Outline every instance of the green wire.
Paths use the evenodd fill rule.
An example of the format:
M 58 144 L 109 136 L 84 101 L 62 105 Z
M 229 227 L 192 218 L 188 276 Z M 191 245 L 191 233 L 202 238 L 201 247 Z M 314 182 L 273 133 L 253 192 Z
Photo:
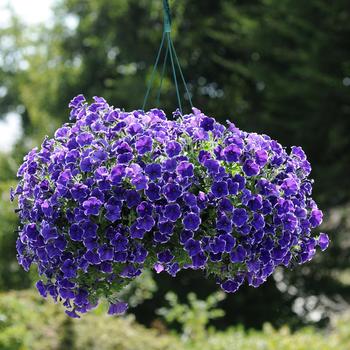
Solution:
M 162 87 L 163 82 L 165 74 L 166 65 L 168 58 L 169 50 L 169 46 L 167 45 L 165 57 L 163 64 L 161 78 L 160 85 L 158 90 L 156 102 L 156 106 L 158 107 L 160 100 L 160 98 Z
M 175 68 L 173 54 L 171 48 L 172 47 L 171 42 L 172 42 L 171 40 L 170 33 L 167 33 L 168 45 L 170 49 L 169 51 L 170 53 L 171 64 L 172 68 L 175 85 L 176 89 L 176 93 L 178 101 L 179 107 L 181 113 L 182 115 L 182 107 L 181 102 L 180 93 L 177 80 L 176 70 Z
M 171 19 L 171 14 L 170 7 L 168 1 L 169 0 L 163 0 L 163 4 L 164 24 L 164 32 L 170 33 L 171 31 L 171 24 L 172 20 Z
M 172 48 L 175 58 L 180 74 L 183 83 L 191 106 L 193 109 L 193 105 L 190 93 L 182 71 L 181 66 L 179 62 L 178 56 L 177 56 L 175 48 L 172 41 L 171 40 L 171 44 Z
M 146 106 L 147 101 L 152 87 L 155 73 L 157 68 L 160 57 L 164 43 L 166 32 L 164 32 L 162 38 L 162 39 L 158 52 L 156 60 L 152 73 L 151 78 L 149 82 L 146 94 L 144 100 L 142 109 L 144 110 Z
M 159 105 L 160 98 L 168 57 L 169 55 L 171 64 L 173 77 L 175 85 L 178 104 L 179 109 L 182 115 L 182 106 L 180 92 L 177 77 L 176 67 L 178 68 L 182 82 L 184 86 L 189 102 L 193 109 L 192 99 L 182 70 L 180 64 L 174 45 L 171 38 L 171 14 L 169 5 L 168 0 L 163 0 L 163 5 L 164 25 L 163 34 L 161 42 L 151 76 L 150 80 L 149 80 L 146 94 L 144 100 L 142 109 L 145 110 L 146 106 L 153 84 L 158 65 L 160 59 L 164 44 L 166 38 L 167 46 L 161 74 L 161 79 L 159 87 L 157 94 L 156 104 Z

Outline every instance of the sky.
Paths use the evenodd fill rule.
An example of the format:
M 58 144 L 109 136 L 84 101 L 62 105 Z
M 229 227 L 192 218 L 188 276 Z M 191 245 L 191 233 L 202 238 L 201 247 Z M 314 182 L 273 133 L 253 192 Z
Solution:
M 53 0 L 0 0 L 0 23 L 8 20 L 9 16 L 9 12 L 7 8 L 11 7 L 18 16 L 28 24 L 36 24 L 40 23 L 45 22 L 50 18 L 51 13 L 50 9 L 53 3 Z
M 0 26 L 3 27 L 7 25 L 10 15 L 9 6 L 13 10 L 15 14 L 19 16 L 26 24 L 33 25 L 49 21 L 51 15 L 51 11 L 50 9 L 53 3 L 53 0 L 0 0 Z M 21 119 L 19 115 L 15 113 L 10 113 L 5 116 L 0 116 L 0 152 L 9 152 L 14 144 L 22 135 L 21 128 Z M 1 102 L 1 93 L 0 95 L 0 104 Z

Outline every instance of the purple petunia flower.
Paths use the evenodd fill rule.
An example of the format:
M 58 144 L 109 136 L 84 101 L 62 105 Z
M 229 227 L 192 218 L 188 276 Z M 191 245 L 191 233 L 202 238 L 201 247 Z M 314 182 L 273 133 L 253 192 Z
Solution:
M 85 220 L 87 221 L 83 221 L 80 225 L 83 231 L 83 237 L 86 238 L 91 238 L 96 237 L 97 233 L 98 225 L 93 222 L 89 220 Z
M 152 204 L 146 201 L 142 201 L 137 207 L 137 209 L 136 209 L 139 216 L 143 217 L 147 215 L 152 215 L 152 213 L 154 208 Z
M 248 215 L 245 209 L 241 208 L 236 208 L 238 209 L 234 209 L 232 219 L 233 224 L 238 227 L 240 227 L 244 225 L 248 220 Z
M 112 248 L 111 248 L 106 245 L 104 245 L 100 247 L 99 246 L 98 253 L 100 261 L 112 261 L 114 256 L 114 252 Z
M 254 213 L 253 220 L 251 222 L 252 226 L 257 230 L 264 228 L 265 224 L 264 216 L 260 214 L 256 213 Z
M 162 252 L 158 253 L 157 258 L 158 256 L 158 262 L 161 263 L 167 264 L 169 263 L 173 260 L 175 256 L 170 253 L 172 252 L 168 249 Z
M 255 160 L 258 165 L 262 167 L 263 166 L 267 163 L 268 159 L 268 154 L 266 150 L 257 150 L 255 153 Z
M 113 167 L 113 168 L 110 175 L 110 179 L 113 184 L 119 184 L 122 180 L 126 173 L 125 168 L 125 166 L 120 164 Z
M 146 232 L 147 231 L 141 228 L 138 228 L 137 222 L 130 226 L 130 237 L 133 239 L 143 239 L 145 235 Z
M 322 211 L 318 209 L 314 209 L 313 211 L 312 209 L 311 215 L 309 220 L 312 227 L 314 228 L 318 226 L 322 223 L 323 219 L 323 215 Z
M 77 269 L 75 265 L 71 259 L 66 259 L 68 260 L 65 260 L 61 268 L 62 273 L 63 273 L 66 278 L 74 278 L 76 275 Z
M 70 238 L 74 241 L 82 241 L 84 231 L 83 230 L 78 224 L 74 224 L 70 227 L 69 234 Z
M 119 315 L 123 314 L 127 311 L 128 307 L 128 304 L 124 302 L 119 302 L 111 304 L 108 310 L 108 314 L 111 315 Z
M 232 223 L 230 219 L 227 216 L 223 215 L 217 221 L 216 226 L 217 230 L 224 231 L 227 233 L 231 233 L 232 231 Z
M 61 140 L 65 139 L 69 134 L 70 130 L 70 128 L 68 127 L 62 127 L 57 130 L 56 129 L 55 135 L 54 133 L 56 139 Z
M 70 191 L 72 195 L 73 199 L 80 201 L 85 199 L 88 195 L 89 194 L 89 190 L 88 186 L 78 183 L 80 184 L 74 184 L 71 190 Z
M 79 145 L 79 146 L 83 147 L 84 146 L 89 145 L 91 144 L 93 140 L 93 136 L 92 134 L 87 132 L 82 132 L 84 133 L 80 133 L 77 137 L 76 140 Z
M 288 214 L 285 214 L 282 220 L 284 229 L 289 231 L 292 232 L 295 230 L 298 222 L 296 217 L 295 215 L 291 213 L 286 213 Z
M 246 257 L 247 253 L 246 249 L 243 246 L 239 245 L 235 250 L 231 252 L 230 257 L 231 262 L 234 263 L 240 263 L 244 261 Z
M 197 205 L 197 197 L 192 193 L 187 193 L 189 192 L 185 193 L 184 192 L 183 198 L 184 202 L 189 206 L 192 207 L 196 207 Z
M 189 239 L 193 238 L 194 234 L 192 231 L 189 231 L 185 230 L 180 233 L 180 242 L 181 244 L 185 244 Z
M 292 149 L 292 155 L 294 155 L 298 157 L 299 159 L 303 161 L 306 160 L 306 156 L 304 151 L 303 151 L 301 147 L 299 147 L 293 146 Z
M 225 159 L 227 162 L 237 162 L 242 152 L 242 150 L 235 144 L 231 144 L 224 149 L 224 153 Z
M 234 238 L 231 234 L 227 233 L 219 236 L 220 238 L 221 239 L 225 241 L 225 251 L 226 253 L 230 253 L 235 246 L 236 244 L 236 238 Z
M 89 264 L 92 265 L 97 265 L 101 263 L 101 261 L 98 253 L 92 250 L 90 250 L 85 253 L 84 257 Z
M 52 226 L 47 223 L 45 223 L 40 232 L 43 238 L 45 243 L 49 242 L 50 240 L 54 240 L 59 237 L 58 236 L 57 228 Z
M 146 176 L 139 174 L 137 174 L 132 178 L 131 183 L 136 187 L 134 188 L 138 191 L 143 190 L 147 188 L 148 180 Z
M 155 224 L 155 222 L 152 216 L 148 215 L 143 216 L 145 217 L 141 217 L 137 219 L 137 226 L 139 229 L 143 229 L 148 232 L 151 231 L 151 230 Z
M 209 131 L 213 130 L 215 122 L 215 119 L 207 117 L 204 117 L 200 124 L 200 127 L 204 129 L 205 131 Z
M 119 204 L 114 204 L 110 203 L 109 205 L 108 202 L 105 206 L 106 210 L 106 218 L 111 222 L 115 222 L 121 218 L 121 208 Z
M 125 194 L 125 198 L 128 208 L 131 208 L 136 206 L 141 202 L 141 198 L 138 192 L 134 190 L 127 190 Z
M 219 172 L 220 165 L 218 161 L 213 159 L 208 159 L 204 161 L 204 165 L 208 170 L 210 173 L 215 174 Z
M 168 159 L 163 162 L 163 166 L 164 170 L 168 171 L 169 172 L 174 172 L 176 168 L 177 164 L 177 160 L 174 158 L 170 158 L 172 159 Z
M 320 233 L 320 234 L 318 238 L 318 244 L 322 251 L 326 250 L 328 248 L 329 244 L 329 239 L 328 235 L 324 233 Z
M 161 234 L 167 235 L 171 235 L 173 233 L 174 225 L 173 223 L 169 222 L 162 222 L 158 224 L 159 230 Z
M 114 247 L 116 252 L 122 252 L 127 250 L 128 248 L 128 239 L 124 236 L 121 234 L 117 233 L 111 242 Z
M 233 293 L 237 291 L 239 287 L 239 284 L 236 282 L 232 280 L 228 280 L 221 284 L 222 289 L 226 292 L 229 293 Z
M 164 195 L 170 202 L 174 202 L 175 201 L 182 195 L 182 191 L 180 186 L 177 184 L 173 183 L 169 183 L 163 187 L 163 191 Z
M 39 280 L 36 284 L 36 287 L 42 297 L 46 298 L 47 296 L 47 289 L 43 282 L 44 281 Z
M 162 264 L 158 263 L 157 263 L 155 264 L 154 265 L 154 269 L 158 275 L 160 273 L 163 271 L 164 271 L 164 266 Z
M 247 160 L 243 165 L 243 169 L 244 173 L 248 176 L 255 176 L 259 174 L 260 170 L 259 165 L 253 161 L 251 160 Z
M 102 205 L 102 202 L 98 199 L 95 197 L 90 197 L 89 199 L 83 202 L 83 206 L 85 215 L 99 215 L 99 211 Z
M 152 138 L 148 136 L 141 136 L 137 141 L 135 147 L 139 154 L 142 155 L 148 152 L 151 152 L 153 143 Z
M 192 265 L 193 269 L 200 269 L 204 267 L 207 261 L 207 258 L 203 252 L 199 252 L 198 254 L 192 256 Z
M 178 174 L 183 177 L 192 177 L 194 174 L 194 165 L 187 161 L 183 161 L 181 162 L 180 162 L 176 169 Z
M 183 224 L 186 230 L 194 231 L 198 230 L 201 223 L 201 219 L 200 218 L 197 214 L 193 213 L 190 213 L 186 215 L 183 220 Z
M 211 191 L 216 198 L 220 198 L 228 195 L 228 186 L 226 182 L 222 181 L 218 182 L 215 182 L 212 184 Z
M 132 153 L 131 152 L 129 153 L 125 153 L 118 155 L 117 160 L 119 164 L 129 164 L 130 162 L 133 158 L 134 157 Z
M 85 102 L 85 97 L 81 94 L 75 97 L 70 101 L 69 106 L 71 108 L 76 108 L 82 105 L 83 102 Z
M 289 177 L 284 180 L 281 187 L 284 191 L 287 196 L 296 195 L 299 189 L 299 185 L 297 181 L 291 177 Z
M 231 200 L 227 198 L 224 198 L 220 200 L 219 205 L 219 209 L 222 211 L 228 212 L 232 212 L 234 208 L 232 203 Z
M 197 241 L 191 238 L 186 241 L 185 246 L 186 251 L 188 252 L 190 256 L 194 256 L 201 252 L 201 247 L 200 242 Z
M 164 210 L 164 216 L 171 221 L 176 222 L 181 216 L 181 210 L 179 205 L 177 204 L 170 204 L 166 206 Z
M 157 185 L 154 183 L 150 183 L 145 191 L 145 193 L 149 200 L 153 202 L 159 199 L 160 199 L 160 192 L 161 188 Z
M 170 142 L 166 145 L 165 150 L 168 156 L 170 157 L 174 157 L 180 154 L 181 150 L 182 149 L 180 144 L 178 142 L 174 141 L 173 141 L 171 142 Z
M 93 162 L 91 158 L 90 157 L 86 157 L 81 159 L 79 166 L 80 165 L 81 170 L 84 172 L 88 172 L 92 171 L 93 166 Z
M 75 310 L 66 310 L 65 312 L 68 316 L 72 318 L 76 318 L 79 319 L 80 317 L 76 312 Z
M 56 238 L 54 242 L 54 247 L 60 251 L 64 251 L 67 246 L 67 240 L 62 236 L 60 236 Z
M 145 169 L 145 173 L 148 175 L 151 180 L 156 180 L 156 179 L 161 177 L 162 174 L 161 169 L 161 165 L 159 164 L 148 164 Z
M 226 243 L 227 242 L 220 237 L 215 237 L 211 242 L 209 245 L 211 250 L 214 254 L 217 254 L 225 252 Z
M 118 143 L 116 148 L 115 149 L 118 154 L 132 153 L 133 149 L 130 146 L 128 142 L 123 141 L 119 143 Z

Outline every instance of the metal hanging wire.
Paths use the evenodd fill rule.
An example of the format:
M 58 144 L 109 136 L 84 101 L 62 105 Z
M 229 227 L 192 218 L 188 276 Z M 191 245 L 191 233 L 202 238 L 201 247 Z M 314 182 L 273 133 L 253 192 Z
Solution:
M 173 78 L 176 90 L 176 94 L 178 103 L 178 107 L 182 115 L 183 112 L 182 108 L 181 95 L 178 81 L 177 70 L 178 70 L 183 85 L 191 107 L 193 109 L 193 105 L 190 93 L 182 70 L 171 36 L 171 22 L 172 22 L 170 9 L 169 5 L 168 0 L 163 0 L 164 28 L 161 43 L 157 54 L 156 59 L 148 85 L 146 93 L 144 100 L 142 109 L 145 110 L 154 81 L 155 76 L 162 53 L 165 46 L 166 50 L 162 68 L 161 75 L 160 85 L 158 89 L 156 103 L 159 104 L 160 97 L 167 64 L 170 56 L 170 64 L 172 71 Z

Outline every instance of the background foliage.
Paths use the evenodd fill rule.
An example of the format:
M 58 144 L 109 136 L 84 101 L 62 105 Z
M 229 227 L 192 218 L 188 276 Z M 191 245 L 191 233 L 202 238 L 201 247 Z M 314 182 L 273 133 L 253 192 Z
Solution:
M 106 315 L 106 310 L 100 308 L 93 313 L 80 320 L 73 320 L 65 317 L 60 307 L 49 302 L 44 301 L 31 292 L 12 292 L 0 296 L 0 349 L 5 350 L 95 350 L 199 350 L 203 349 L 224 350 L 228 349 L 237 350 L 258 350 L 262 349 L 273 350 L 341 350 L 348 349 L 350 345 L 349 330 L 349 316 L 343 316 L 335 321 L 331 330 L 321 332 L 317 332 L 312 328 L 305 328 L 294 333 L 286 326 L 277 331 L 269 324 L 264 324 L 263 332 L 254 330 L 248 331 L 239 326 L 229 328 L 224 331 L 216 331 L 212 328 L 207 329 L 203 328 L 203 324 L 195 326 L 195 332 L 190 338 L 186 332 L 180 337 L 163 329 L 156 329 L 150 330 L 135 323 L 131 315 L 125 318 L 112 318 Z M 219 310 L 210 310 L 203 312 L 203 301 L 192 300 L 192 305 L 186 313 L 188 320 L 182 320 L 183 327 L 188 329 L 193 323 L 189 320 L 194 317 L 200 317 L 208 322 L 211 312 Z M 173 314 L 183 310 L 183 305 L 177 303 L 173 305 Z
M 228 118 L 243 129 L 269 134 L 286 146 L 301 145 L 309 156 L 315 180 L 315 199 L 326 212 L 325 230 L 329 231 L 332 241 L 331 248 L 309 264 L 292 272 L 279 270 L 269 282 L 257 290 L 246 288 L 222 301 L 220 305 L 226 312 L 226 316 L 210 321 L 211 325 L 222 328 L 240 323 L 247 327 L 261 328 L 266 321 L 278 327 L 287 324 L 293 329 L 311 322 L 321 326 L 327 325 L 333 313 L 347 308 L 350 300 L 349 200 L 350 144 L 350 11 L 347 0 L 328 1 L 324 0 L 243 0 L 192 1 L 178 0 L 171 2 L 174 16 L 173 37 L 196 106 L 223 122 Z M 22 116 L 23 136 L 9 155 L 0 151 L 0 290 L 27 289 L 31 284 L 30 275 L 23 273 L 17 266 L 14 247 L 16 219 L 8 199 L 8 189 L 15 181 L 16 170 L 24 154 L 32 147 L 39 145 L 44 135 L 52 135 L 56 127 L 67 120 L 67 104 L 74 95 L 82 92 L 87 96 L 102 95 L 113 104 L 128 109 L 140 109 L 162 31 L 161 0 L 61 0 L 56 2 L 54 21 L 47 27 L 26 27 L 15 17 L 9 26 L 0 28 L 0 86 L 1 90 L 0 117 L 10 112 L 17 112 Z M 201 275 L 181 273 L 176 280 L 162 275 L 151 277 L 140 283 L 145 294 L 137 297 L 132 311 L 138 322 L 151 326 L 158 318 L 156 310 L 166 305 L 165 294 L 171 290 L 185 303 L 188 292 L 195 292 L 202 300 L 217 289 L 213 281 L 202 280 Z M 169 73 L 162 88 L 161 105 L 168 113 L 176 108 L 175 90 Z M 290 338 L 292 343 L 306 346 L 305 333 L 312 339 L 317 336 L 310 330 Z M 266 336 L 271 342 L 281 334 L 269 329 Z M 234 336 L 244 338 L 244 331 L 237 328 Z M 320 337 L 318 349 L 328 349 Z M 254 339 L 259 336 L 252 331 L 248 338 Z M 13 305 L 15 314 L 19 311 L 14 298 Z M 215 339 L 226 337 L 225 333 L 218 333 Z M 6 301 L 14 295 L 4 296 L 0 299 Z M 175 329 L 181 330 L 181 326 L 171 325 Z M 142 338 L 147 334 L 141 327 Z

